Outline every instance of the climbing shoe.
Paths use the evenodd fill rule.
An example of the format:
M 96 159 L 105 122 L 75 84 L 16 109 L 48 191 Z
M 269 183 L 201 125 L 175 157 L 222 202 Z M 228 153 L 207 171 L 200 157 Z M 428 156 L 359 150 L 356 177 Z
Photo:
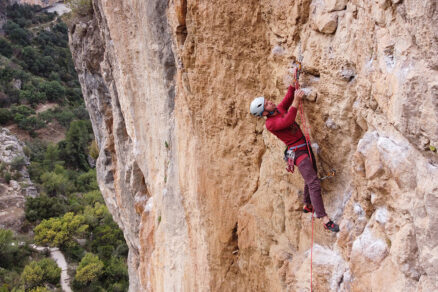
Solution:
M 303 212 L 306 213 L 313 213 L 314 210 L 312 205 L 305 205 L 303 208 Z
M 330 221 L 325 224 L 324 225 L 325 228 L 333 232 L 339 232 L 339 226 L 337 224 L 330 220 Z

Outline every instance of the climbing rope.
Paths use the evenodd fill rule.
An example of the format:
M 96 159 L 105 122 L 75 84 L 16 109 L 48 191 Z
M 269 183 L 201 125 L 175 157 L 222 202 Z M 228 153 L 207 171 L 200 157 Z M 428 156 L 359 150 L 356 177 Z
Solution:
M 313 243 L 314 225 L 314 211 L 312 211 L 312 227 L 311 244 L 311 250 L 310 267 L 310 291 L 312 292 L 312 272 L 313 254 Z
M 313 161 L 312 156 L 310 150 L 310 139 L 309 132 L 304 114 L 303 104 L 302 100 L 300 100 L 299 105 L 299 109 L 300 113 L 301 123 L 303 130 L 306 142 L 309 155 L 312 165 Z M 312 292 L 313 291 L 312 278 L 313 270 L 312 272 L 313 260 L 313 244 L 314 222 L 314 211 L 312 211 L 312 228 L 311 241 L 311 245 L 310 252 L 311 250 L 310 265 L 310 291 Z M 298 90 L 300 87 L 299 80 L 299 75 L 301 71 L 301 62 L 302 58 L 300 53 L 299 62 L 298 60 L 298 65 L 295 69 L 295 90 Z M 300 51 L 301 53 L 301 45 L 300 47 Z

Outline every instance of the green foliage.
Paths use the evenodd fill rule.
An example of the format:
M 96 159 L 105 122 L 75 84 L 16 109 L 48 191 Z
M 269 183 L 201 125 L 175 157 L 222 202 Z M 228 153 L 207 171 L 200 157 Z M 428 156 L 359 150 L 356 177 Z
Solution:
M 28 292 L 51 292 L 51 290 L 50 290 L 45 287 L 36 287 L 32 289 Z
M 25 215 L 27 220 L 33 222 L 44 219 L 48 219 L 52 217 L 57 217 L 63 215 L 66 211 L 66 207 L 63 200 L 57 197 L 49 197 L 45 195 L 41 195 L 35 198 L 27 197 L 25 205 Z
M 92 13 L 92 4 L 91 0 L 67 0 L 67 2 L 72 10 L 72 14 L 76 17 L 91 15 Z
M 1 229 L 0 227 L 0 268 L 16 269 L 22 265 L 27 259 L 30 254 L 30 250 L 27 245 L 21 246 L 18 245 L 18 241 L 15 238 L 11 230 Z M 0 282 L 2 282 L 2 277 L 0 274 Z
M 105 281 L 113 284 L 111 291 L 127 291 L 129 286 L 128 277 L 128 273 L 127 266 L 125 260 L 119 257 L 112 257 L 109 261 L 105 267 Z
M 97 159 L 99 155 L 99 151 L 96 140 L 93 140 L 89 147 L 89 154 L 92 158 L 96 160 Z
M 73 191 L 74 187 L 72 183 L 67 176 L 65 170 L 62 166 L 58 165 L 55 167 L 55 171 L 49 172 L 44 172 L 40 177 L 42 185 L 46 191 L 49 195 L 64 194 L 68 193 Z
M 3 177 L 6 183 L 9 184 L 10 180 L 12 179 L 12 175 L 9 171 L 5 171 L 3 175 Z
M 49 144 L 44 155 L 43 166 L 46 171 L 54 171 L 57 165 L 62 166 L 64 162 L 60 160 L 59 155 L 59 150 L 57 146 L 53 144 Z
M 76 274 L 74 279 L 80 286 L 84 287 L 93 282 L 96 282 L 103 273 L 104 265 L 102 261 L 98 257 L 98 256 L 91 253 L 87 253 L 82 259 L 76 271 Z
M 11 264 L 13 259 L 13 255 L 18 249 L 18 244 L 14 239 L 13 234 L 11 230 L 0 229 L 0 267 L 6 268 L 7 267 Z
M 85 249 L 75 242 L 72 242 L 72 244 L 68 246 L 65 246 L 61 247 L 61 249 L 63 253 L 69 261 L 79 262 L 85 254 L 86 253 Z
M 105 204 L 103 197 L 99 190 L 95 190 L 84 194 L 83 197 L 84 201 L 86 205 L 94 206 L 96 202 L 98 202 L 102 204 Z
M 18 114 L 22 115 L 23 117 L 27 117 L 31 115 L 35 114 L 35 110 L 27 106 L 23 105 L 18 105 L 20 106 L 12 106 L 11 108 L 11 112 L 14 116 Z
M 13 119 L 13 115 L 9 110 L 4 108 L 0 108 L 0 124 L 3 125 L 4 125 L 12 121 Z
M 41 260 L 32 262 L 25 267 L 21 275 L 21 278 L 26 288 L 28 289 L 40 286 L 47 282 L 52 284 L 56 284 L 60 281 L 61 268 L 58 267 L 54 260 L 47 258 Z
M 43 141 L 39 139 L 33 139 L 30 141 L 26 141 L 26 145 L 30 150 L 31 155 L 30 157 L 31 161 L 40 162 L 42 162 L 45 157 L 45 153 L 47 148 L 47 142 Z
M 12 46 L 8 40 L 4 38 L 0 37 L 0 54 L 1 54 L 6 57 L 9 58 L 12 56 L 13 52 Z
M 65 94 L 65 90 L 64 86 L 62 86 L 60 82 L 56 81 L 48 81 L 50 82 L 46 82 L 41 85 L 41 89 L 45 94 L 48 100 L 51 101 L 60 101 L 64 98 Z
M 88 144 L 90 137 L 88 127 L 88 122 L 81 120 L 76 121 L 72 121 L 66 136 L 65 144 L 59 146 L 63 148 L 61 148 L 61 156 L 67 163 L 69 165 L 75 168 L 84 170 L 88 170 L 89 167 L 87 159 L 87 152 Z
M 96 176 L 96 170 L 94 169 L 90 169 L 89 171 L 78 176 L 76 180 L 76 187 L 77 191 L 84 192 L 86 192 L 99 189 L 98 188 L 98 186 Z
M 100 202 L 96 202 L 94 206 L 94 207 L 87 205 L 84 210 L 85 223 L 89 226 L 94 230 L 97 227 L 102 223 L 109 223 L 113 220 L 106 206 Z M 110 234 L 105 237 L 110 238 L 116 240 L 117 238 L 117 234 L 113 235 L 114 234 Z M 107 235 L 105 234 L 112 231 L 108 229 L 107 229 L 100 231 L 101 235 Z M 108 225 L 104 225 L 105 229 Z
M 22 102 L 26 102 L 34 106 L 40 103 L 44 103 L 47 99 L 47 98 L 44 92 L 41 92 L 34 88 L 30 90 L 21 90 L 19 93 L 19 97 Z
M 75 236 L 80 236 L 87 230 L 88 226 L 84 223 L 86 218 L 82 215 L 75 215 L 71 212 L 70 212 L 59 218 L 51 218 L 47 220 L 43 220 L 34 230 L 35 234 L 35 243 L 40 244 L 60 247 L 74 245 L 73 238 Z
M 12 170 L 14 170 L 18 171 L 22 169 L 26 164 L 26 161 L 24 156 L 18 156 L 14 157 L 10 164 Z
M 3 26 L 3 30 L 4 30 L 9 40 L 19 45 L 25 46 L 30 44 L 30 42 L 32 34 L 28 31 L 16 23 L 12 21 L 7 21 L 7 23 Z
M 35 130 L 43 128 L 45 125 L 45 123 L 41 120 L 34 116 L 29 117 L 25 118 L 24 118 L 19 121 L 18 124 L 19 128 L 20 128 L 27 131 L 35 131 Z

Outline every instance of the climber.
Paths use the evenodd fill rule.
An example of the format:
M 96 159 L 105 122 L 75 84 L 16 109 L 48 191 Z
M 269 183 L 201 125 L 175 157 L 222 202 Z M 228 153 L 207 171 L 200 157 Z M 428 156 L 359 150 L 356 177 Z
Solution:
M 286 151 L 293 152 L 293 157 L 292 168 L 294 163 L 298 168 L 305 182 L 304 191 L 304 204 L 303 213 L 315 212 L 317 218 L 320 218 L 325 228 L 334 232 L 339 232 L 339 226 L 327 217 L 324 206 L 321 194 L 321 186 L 320 181 L 317 176 L 317 171 L 315 159 L 310 146 L 308 149 L 306 139 L 295 120 L 300 99 L 304 96 L 304 92 L 300 89 L 295 91 L 294 87 L 290 84 L 287 94 L 281 103 L 277 106 L 271 101 L 267 100 L 263 97 L 258 97 L 253 100 L 250 106 L 250 111 L 254 116 L 261 117 L 267 117 L 265 124 L 267 129 L 281 140 L 287 145 Z M 308 150 L 310 148 L 310 154 Z

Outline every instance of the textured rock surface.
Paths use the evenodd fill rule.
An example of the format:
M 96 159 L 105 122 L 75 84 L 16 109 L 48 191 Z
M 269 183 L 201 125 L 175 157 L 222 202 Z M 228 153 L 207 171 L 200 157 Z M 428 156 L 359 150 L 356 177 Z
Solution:
M 71 46 L 100 150 L 97 166 L 100 186 L 110 210 L 123 230 L 130 248 L 129 261 L 131 291 L 309 291 L 311 220 L 301 210 L 300 196 L 303 182 L 299 174 L 290 175 L 284 169 L 281 143 L 264 129 L 263 122 L 248 115 L 248 106 L 254 96 L 263 95 L 278 102 L 284 96 L 291 64 L 302 51 L 304 68 L 300 81 L 308 93 L 305 110 L 312 138 L 320 150 L 318 161 L 322 175 L 332 167 L 336 169 L 336 177 L 322 183 L 328 214 L 342 225 L 338 236 L 325 231 L 319 222 L 315 222 L 314 285 L 316 291 L 431 291 L 438 288 L 438 159 L 429 147 L 438 145 L 438 41 L 438 15 L 436 1 L 341 0 L 255 1 L 168 1 L 150 0 L 113 1 L 93 0 L 94 14 L 71 27 Z
M 24 143 L 18 140 L 8 129 L 0 128 L 0 152 L 1 174 L 2 178 L 0 181 L 0 228 L 8 228 L 16 231 L 20 231 L 25 216 L 24 211 L 26 197 L 30 196 L 35 197 L 38 193 L 36 187 L 32 184 L 25 166 L 19 172 L 19 177 L 14 179 L 13 177 L 8 183 L 3 179 L 7 172 L 11 173 L 11 163 L 17 158 L 23 157 L 25 165 L 29 163 L 28 159 L 23 151 Z

